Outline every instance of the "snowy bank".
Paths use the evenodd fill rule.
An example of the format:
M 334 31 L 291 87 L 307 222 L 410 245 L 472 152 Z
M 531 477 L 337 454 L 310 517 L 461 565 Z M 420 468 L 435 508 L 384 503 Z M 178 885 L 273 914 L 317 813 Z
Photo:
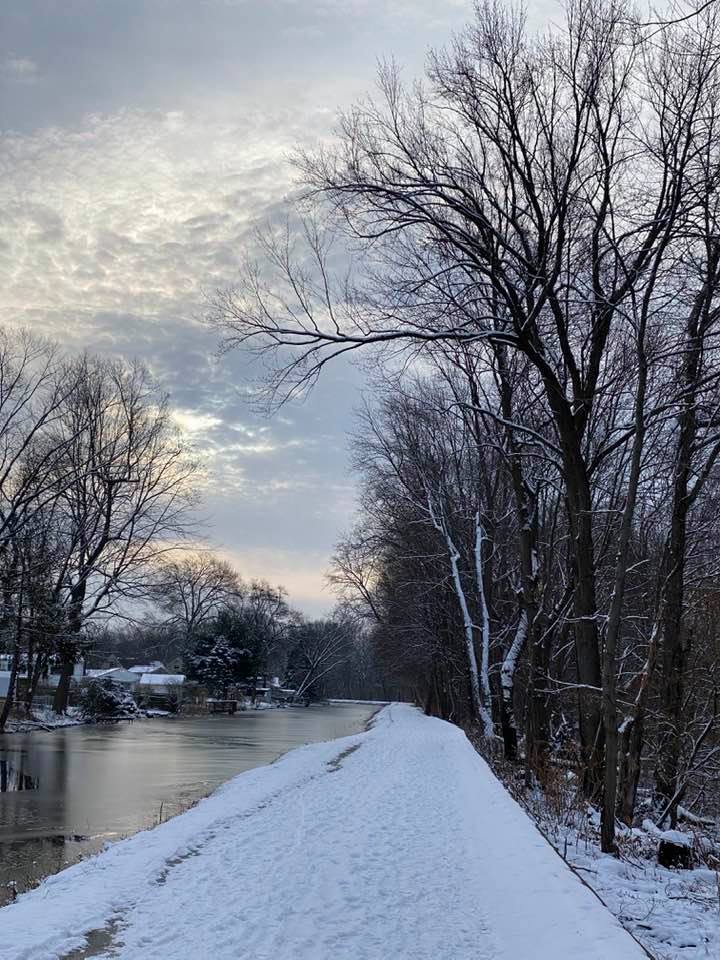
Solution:
M 701 865 L 691 869 L 668 869 L 657 864 L 657 843 L 662 839 L 693 846 L 693 834 L 669 830 L 661 831 L 648 819 L 640 829 L 618 826 L 619 858 L 600 852 L 600 818 L 597 812 L 589 811 L 583 824 L 569 824 L 563 829 L 548 830 L 549 838 L 621 921 L 651 952 L 659 960 L 703 960 L 720 957 L 720 915 L 719 911 L 720 874 Z
M 382 700 L 354 699 L 336 699 L 331 698 L 327 702 L 331 704 L 356 704 L 379 705 L 386 706 L 392 701 Z
M 568 850 L 568 859 L 583 875 L 612 911 L 649 949 L 657 960 L 703 960 L 720 957 L 720 918 L 718 914 L 718 874 L 702 866 L 691 870 L 671 870 L 659 866 L 649 858 L 624 856 L 620 859 L 602 854 L 597 846 L 586 846 L 579 840 L 577 844 Z
M 381 710 L 369 732 L 293 751 L 274 764 L 239 775 L 193 809 L 161 826 L 111 846 L 107 851 L 54 876 L 0 912 L 0 959 L 5 960 L 51 960 L 83 947 L 92 931 L 93 957 L 164 960 L 209 956 L 221 960 L 245 956 L 258 960 L 410 960 L 643 960 L 644 952 L 544 840 L 520 807 L 512 800 L 459 729 L 403 704 Z
M 618 856 L 603 854 L 600 849 L 601 813 L 582 798 L 579 781 L 575 773 L 559 765 L 551 765 L 545 773 L 541 790 L 537 784 L 528 790 L 521 768 L 499 761 L 497 768 L 498 774 L 558 852 L 597 894 L 628 931 L 658 960 L 703 960 L 720 958 L 720 835 L 713 820 L 680 808 L 685 830 L 660 830 L 651 819 L 645 819 L 640 827 L 629 828 L 618 822 L 616 828 Z M 657 862 L 660 841 L 668 841 L 687 848 L 693 866 L 687 869 L 667 868 Z M 652 810 L 650 797 L 646 794 L 639 806 Z
M 32 710 L 32 718 L 9 719 L 3 733 L 29 732 L 35 730 L 48 730 L 80 725 L 86 722 L 81 716 L 77 708 L 72 707 L 68 709 L 67 714 L 57 714 L 51 708 L 37 707 Z

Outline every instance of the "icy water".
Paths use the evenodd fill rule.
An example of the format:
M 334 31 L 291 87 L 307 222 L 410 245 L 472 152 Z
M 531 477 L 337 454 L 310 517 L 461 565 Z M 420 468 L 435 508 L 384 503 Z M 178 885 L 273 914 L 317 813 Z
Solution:
M 289 750 L 306 743 L 332 739 L 358 732 L 377 708 L 369 705 L 351 704 L 245 712 L 230 716 L 146 720 L 109 726 L 84 726 L 63 728 L 53 731 L 0 735 L 0 905 L 12 899 L 12 883 L 19 892 L 104 846 L 105 842 L 120 839 L 183 811 L 237 773 L 268 763 Z

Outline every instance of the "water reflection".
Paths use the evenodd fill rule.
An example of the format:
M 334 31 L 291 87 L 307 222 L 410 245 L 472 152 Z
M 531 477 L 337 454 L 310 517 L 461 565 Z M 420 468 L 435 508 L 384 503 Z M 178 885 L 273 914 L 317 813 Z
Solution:
M 241 713 L 233 717 L 203 717 L 153 720 L 109 727 L 75 727 L 0 736 L 0 905 L 12 898 L 7 885 L 12 881 L 20 892 L 34 885 L 37 881 L 101 849 L 106 843 L 154 825 L 181 811 L 239 772 L 268 763 L 284 752 L 302 744 L 349 735 L 361 729 L 375 707 L 351 705 Z
M 33 776 L 24 772 L 21 759 L 19 767 L 14 765 L 10 760 L 0 757 L 0 793 L 4 793 L 12 791 L 18 791 L 37 790 L 39 787 L 39 778 Z

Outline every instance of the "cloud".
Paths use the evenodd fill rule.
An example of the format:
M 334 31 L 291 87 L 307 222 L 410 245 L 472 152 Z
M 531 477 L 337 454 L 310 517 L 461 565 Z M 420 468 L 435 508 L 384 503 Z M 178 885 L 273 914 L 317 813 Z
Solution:
M 370 16 L 375 23 L 379 22 L 388 17 L 402 17 L 410 28 L 416 20 L 422 21 L 429 17 L 452 17 L 459 11 L 467 12 L 472 9 L 472 3 L 467 0 L 266 0 L 266 6 L 278 10 L 301 10 L 304 17 L 309 18 L 335 16 L 344 18 L 350 17 L 365 18 Z M 204 0 L 205 5 L 210 7 L 217 6 L 229 8 L 247 7 L 251 5 L 251 0 Z
M 39 71 L 38 64 L 29 58 L 9 54 L 4 57 L 0 56 L 0 73 L 5 79 L 17 84 L 31 84 L 37 82 L 39 75 Z
M 263 374 L 255 359 L 239 352 L 217 360 L 215 335 L 201 321 L 206 293 L 234 281 L 241 256 L 252 248 L 256 223 L 282 216 L 284 198 L 293 188 L 293 171 L 286 158 L 294 146 L 320 143 L 331 135 L 335 112 L 372 84 L 377 56 L 395 51 L 416 69 L 428 45 L 441 39 L 471 5 L 446 0 L 273 0 L 261 4 L 240 0 L 177 0 L 168 19 L 167 4 L 128 0 L 122 4 L 47 4 L 42 0 L 29 0 L 3 13 L 3 41 L 12 52 L 0 57 L 0 104 L 5 132 L 0 132 L 0 323 L 26 325 L 58 339 L 69 349 L 87 349 L 117 356 L 140 356 L 171 395 L 175 417 L 205 465 L 206 510 L 215 540 L 236 553 L 246 576 L 265 575 L 285 583 L 296 601 L 316 610 L 330 606 L 321 575 L 339 532 L 348 525 L 354 502 L 345 438 L 362 376 L 347 363 L 332 364 L 314 391 L 269 421 L 253 406 L 255 381 Z
M 127 110 L 114 116 L 90 116 L 74 130 L 49 129 L 32 136 L 6 135 L 0 139 L 0 164 L 11 173 L 0 182 L 0 199 L 5 215 L 0 226 L 0 269 L 8 279 L 1 299 L 4 320 L 20 320 L 24 312 L 36 309 L 69 316 L 90 311 L 125 311 L 145 315 L 174 313 L 189 318 L 203 309 L 203 292 L 233 279 L 243 249 L 250 242 L 254 222 L 291 187 L 293 174 L 284 157 L 294 144 L 327 127 L 327 118 L 312 110 L 301 118 L 282 108 L 275 113 L 244 110 L 240 118 L 209 117 L 206 113 Z
M 316 41 L 321 40 L 325 35 L 325 31 L 319 26 L 307 25 L 305 26 L 290 26 L 283 28 L 283 34 L 290 39 L 302 41 Z
M 191 435 L 199 433 L 203 433 L 221 425 L 223 421 L 221 418 L 205 413 L 188 410 L 173 410 L 173 418 L 180 428 L 185 432 Z

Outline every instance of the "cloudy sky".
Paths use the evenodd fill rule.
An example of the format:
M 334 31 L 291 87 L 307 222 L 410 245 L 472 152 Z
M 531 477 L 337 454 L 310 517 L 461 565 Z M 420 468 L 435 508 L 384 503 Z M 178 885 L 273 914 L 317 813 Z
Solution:
M 331 134 L 335 112 L 371 86 L 377 59 L 393 55 L 411 76 L 421 70 L 427 50 L 448 38 L 467 18 L 472 3 L 461 0 L 2 0 L 0 11 L 0 322 L 26 325 L 57 338 L 68 347 L 143 358 L 171 393 L 177 417 L 206 457 L 211 471 L 206 503 L 210 539 L 232 557 L 243 574 L 286 584 L 294 603 L 311 615 L 331 608 L 333 600 L 322 579 L 336 538 L 350 521 L 354 504 L 346 435 L 363 386 L 359 372 L 331 368 L 308 400 L 266 420 L 247 404 L 248 361 L 238 354 L 216 362 L 214 337 L 199 321 L 205 293 L 231 283 L 255 227 L 278 209 L 293 184 L 286 154 L 296 144 L 313 144 Z

